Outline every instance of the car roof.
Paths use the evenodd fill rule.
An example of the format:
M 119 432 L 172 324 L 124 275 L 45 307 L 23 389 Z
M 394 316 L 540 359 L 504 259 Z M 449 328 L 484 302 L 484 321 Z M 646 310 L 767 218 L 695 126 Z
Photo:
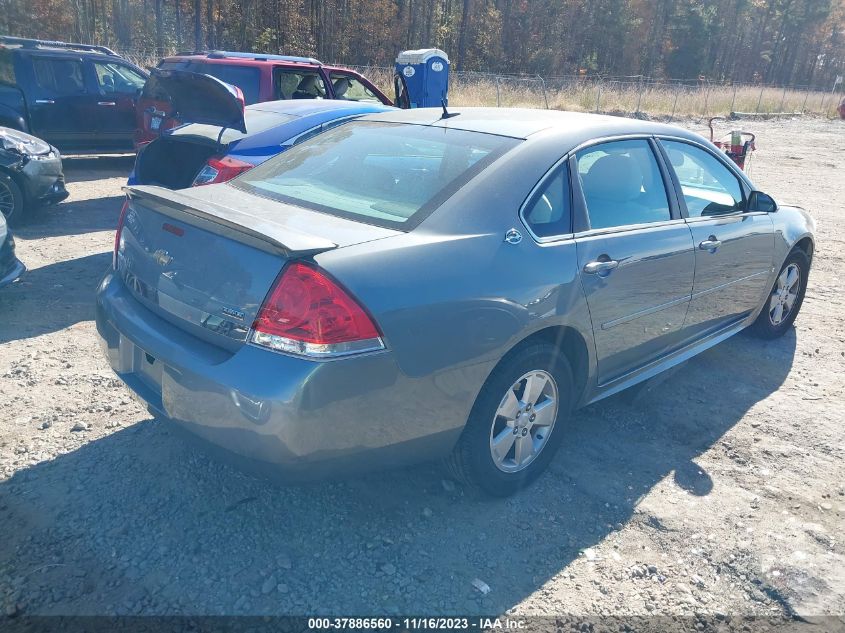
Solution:
M 164 58 L 159 62 L 198 61 L 214 64 L 249 66 L 264 66 L 268 65 L 277 66 L 302 67 L 321 67 L 330 72 L 335 71 L 343 71 L 358 75 L 357 71 L 344 67 L 324 64 L 318 60 L 310 57 L 292 56 L 258 53 L 252 53 L 225 51 L 200 51 L 196 52 L 180 52 L 175 55 Z
M 448 107 L 449 118 L 443 118 L 443 108 L 424 108 L 392 111 L 365 116 L 362 120 L 368 120 L 423 125 L 470 131 L 524 139 L 543 131 L 555 131 L 570 138 L 573 145 L 595 138 L 632 134 L 669 134 L 699 140 L 699 136 L 676 126 L 629 118 L 578 112 L 520 108 L 461 107 Z
M 118 53 L 105 46 L 78 43 L 7 36 L 0 36 L 0 47 L 23 52 L 47 51 L 53 54 L 64 54 L 76 56 L 88 54 L 118 58 L 124 61 Z
M 358 112 L 386 112 L 395 108 L 378 103 L 322 99 L 303 99 L 299 100 L 280 100 L 257 103 L 246 107 L 246 111 L 257 111 L 278 113 L 302 117 L 329 111 L 347 111 L 351 114 Z

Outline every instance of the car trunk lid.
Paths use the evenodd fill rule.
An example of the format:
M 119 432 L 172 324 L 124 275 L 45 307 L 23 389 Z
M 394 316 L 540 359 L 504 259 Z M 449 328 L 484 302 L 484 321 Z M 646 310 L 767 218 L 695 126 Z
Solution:
M 246 134 L 246 126 L 244 118 L 244 97 L 237 88 L 209 75 L 183 70 L 170 70 L 154 69 L 151 74 L 144 88 L 143 95 L 166 95 L 170 103 L 172 116 L 177 117 L 183 123 L 202 123 L 236 129 Z
M 282 204 L 238 191 L 226 185 L 215 185 L 186 192 L 173 191 L 157 187 L 142 186 L 126 188 L 129 203 L 121 235 L 117 260 L 118 272 L 135 298 L 158 315 L 201 339 L 232 351 L 243 345 L 263 301 L 286 262 L 341 247 L 391 236 L 397 232 Z

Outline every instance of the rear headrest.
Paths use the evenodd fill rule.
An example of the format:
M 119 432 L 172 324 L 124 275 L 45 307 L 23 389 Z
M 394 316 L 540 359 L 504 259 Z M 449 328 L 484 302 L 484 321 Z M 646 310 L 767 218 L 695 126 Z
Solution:
M 637 198 L 641 193 L 643 178 L 635 159 L 621 154 L 612 154 L 598 158 L 582 179 L 586 196 L 603 199 L 615 202 L 625 202 Z

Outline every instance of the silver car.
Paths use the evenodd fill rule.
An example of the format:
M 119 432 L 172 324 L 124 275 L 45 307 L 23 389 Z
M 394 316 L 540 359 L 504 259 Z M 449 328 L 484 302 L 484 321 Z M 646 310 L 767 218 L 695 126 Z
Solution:
M 130 186 L 115 245 L 114 266 L 101 282 L 97 298 L 97 324 L 111 367 L 156 413 L 231 453 L 295 479 L 445 457 L 458 478 L 493 495 L 508 495 L 538 476 L 567 439 L 567 420 L 574 410 L 652 377 L 748 327 L 765 338 L 780 336 L 791 327 L 802 304 L 814 246 L 814 221 L 801 209 L 777 205 L 708 141 L 681 128 L 636 120 L 552 111 L 465 108 L 446 111 L 426 109 L 375 114 L 315 137 L 226 184 L 182 191 Z

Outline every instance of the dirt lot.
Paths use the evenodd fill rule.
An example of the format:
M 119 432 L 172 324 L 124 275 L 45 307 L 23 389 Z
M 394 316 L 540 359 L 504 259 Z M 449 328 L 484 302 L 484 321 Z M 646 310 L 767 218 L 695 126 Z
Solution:
M 70 199 L 19 231 L 19 254 L 31 271 L 0 297 L 0 614 L 434 614 L 463 613 L 572 614 L 710 614 L 735 623 L 748 615 L 845 615 L 845 228 L 845 121 L 749 122 L 760 138 L 751 173 L 759 187 L 784 202 L 801 203 L 818 219 L 819 235 L 809 292 L 793 333 L 768 344 L 741 334 L 691 361 L 669 378 L 633 396 L 622 394 L 579 412 L 567 443 L 546 475 L 526 492 L 508 500 L 490 501 L 469 497 L 435 465 L 343 482 L 284 488 L 258 480 L 218 463 L 149 416 L 109 370 L 99 351 L 93 320 L 93 289 L 109 263 L 122 183 L 132 163 L 128 158 L 67 159 Z M 490 586 L 486 595 L 472 584 L 477 578 Z

